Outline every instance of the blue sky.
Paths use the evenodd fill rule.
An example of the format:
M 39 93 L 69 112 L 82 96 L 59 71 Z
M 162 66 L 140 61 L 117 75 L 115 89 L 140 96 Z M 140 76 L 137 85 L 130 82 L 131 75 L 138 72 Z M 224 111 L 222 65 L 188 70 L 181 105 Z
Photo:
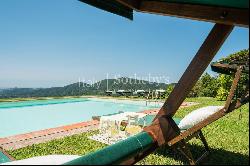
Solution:
M 97 9 L 75 0 L 0 0 L 0 87 L 41 87 L 62 86 L 76 82 L 81 78 L 81 80 L 99 80 L 105 78 L 108 72 L 110 77 L 119 76 L 133 76 L 135 73 L 139 77 L 151 76 L 168 77 L 171 82 L 176 82 L 180 77 L 213 26 L 213 23 L 199 22 L 190 20 L 139 13 L 135 13 L 134 22 L 120 17 Z M 232 53 L 249 47 L 249 30 L 246 28 L 235 28 L 233 32 L 220 51 L 216 56 L 215 60 Z M 208 67 L 208 72 L 212 73 Z

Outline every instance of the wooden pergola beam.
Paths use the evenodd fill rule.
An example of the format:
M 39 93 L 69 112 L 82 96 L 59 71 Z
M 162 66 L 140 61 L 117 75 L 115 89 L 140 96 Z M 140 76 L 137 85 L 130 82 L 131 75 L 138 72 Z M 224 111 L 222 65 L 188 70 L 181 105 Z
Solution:
M 118 2 L 122 3 L 122 4 L 135 10 L 141 12 L 156 14 L 171 16 L 190 19 L 196 20 L 216 23 L 223 24 L 239 26 L 245 27 L 249 27 L 249 9 L 232 8 L 226 7 L 213 6 L 197 5 L 193 4 L 175 3 L 170 3 L 161 1 L 147 0 L 115 0 Z
M 140 6 L 139 10 L 143 12 L 158 14 L 172 16 L 191 19 L 203 21 L 213 22 L 216 23 L 232 25 L 238 26 L 249 27 L 249 9 L 243 9 L 229 8 L 219 7 L 200 5 L 171 3 L 156 1 L 148 1 L 142 0 Z

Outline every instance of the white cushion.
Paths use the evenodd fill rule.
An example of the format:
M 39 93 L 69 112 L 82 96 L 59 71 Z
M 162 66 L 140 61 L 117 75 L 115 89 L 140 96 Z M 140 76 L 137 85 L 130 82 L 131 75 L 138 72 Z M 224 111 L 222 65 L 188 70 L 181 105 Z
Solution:
M 71 155 L 50 155 L 48 156 L 43 156 L 31 158 L 22 160 L 9 162 L 7 163 L 3 163 L 3 165 L 61 165 L 78 158 L 81 156 Z
M 185 130 L 190 128 L 194 126 L 207 118 L 217 112 L 223 108 L 223 106 L 207 106 L 209 107 L 204 107 L 196 110 L 190 113 L 181 120 L 178 126 L 181 130 Z

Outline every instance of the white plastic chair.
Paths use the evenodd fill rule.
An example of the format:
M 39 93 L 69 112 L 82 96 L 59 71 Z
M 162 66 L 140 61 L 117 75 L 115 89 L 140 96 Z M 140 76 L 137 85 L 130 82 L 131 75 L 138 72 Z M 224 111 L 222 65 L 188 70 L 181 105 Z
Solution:
M 128 117 L 128 125 L 137 125 L 139 120 L 139 115 L 130 115 L 126 116 Z

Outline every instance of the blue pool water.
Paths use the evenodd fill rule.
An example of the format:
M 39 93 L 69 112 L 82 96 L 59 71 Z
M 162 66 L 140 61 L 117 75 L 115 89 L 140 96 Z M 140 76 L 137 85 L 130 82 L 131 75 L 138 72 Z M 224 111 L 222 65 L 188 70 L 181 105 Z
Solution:
M 0 103 L 0 138 L 40 130 L 62 126 L 81 122 L 91 120 L 93 116 L 98 116 L 115 113 L 119 111 L 129 112 L 136 112 L 145 110 L 153 108 L 155 106 L 150 106 L 146 107 L 144 102 L 121 101 L 115 100 L 93 99 L 65 99 L 61 100 L 56 100 L 34 101 L 25 102 L 5 103 Z

